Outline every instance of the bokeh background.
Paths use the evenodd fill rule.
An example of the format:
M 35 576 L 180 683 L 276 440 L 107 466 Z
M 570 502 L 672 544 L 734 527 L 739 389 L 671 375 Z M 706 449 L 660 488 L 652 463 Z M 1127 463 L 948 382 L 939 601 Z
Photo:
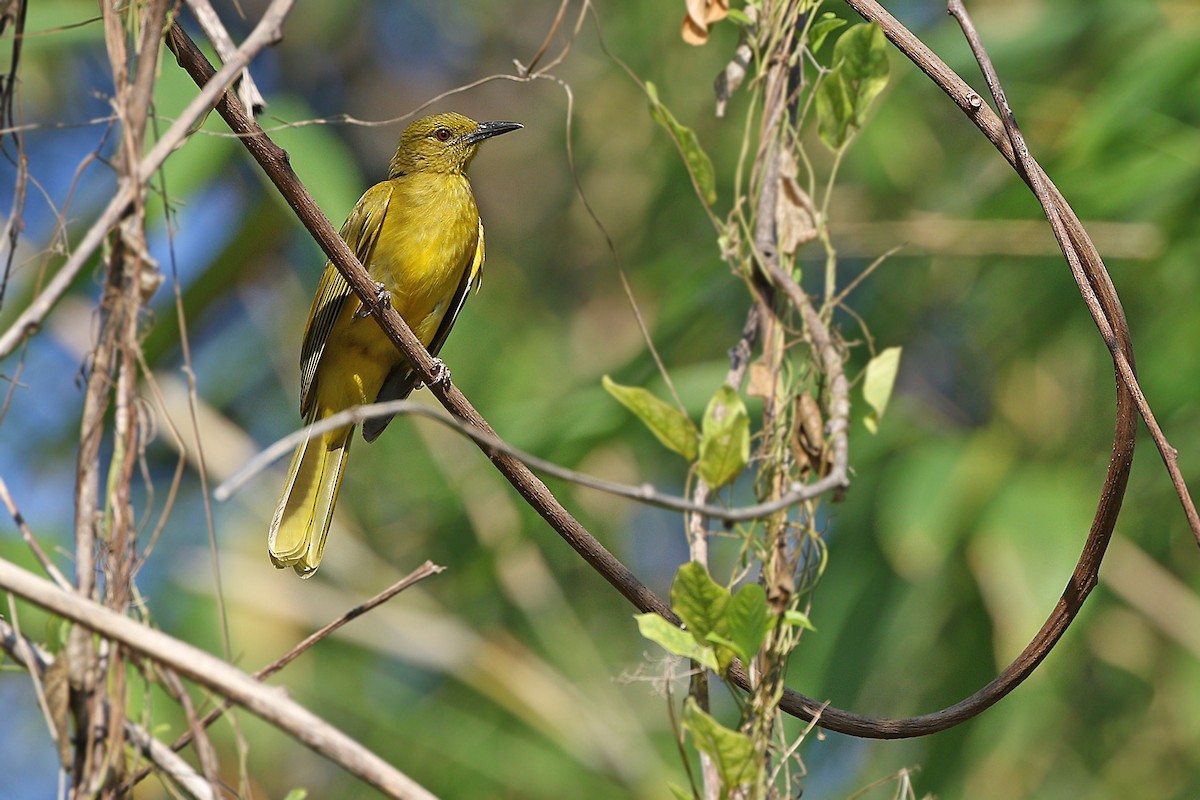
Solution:
M 156 380 L 144 389 L 159 431 L 146 456 L 154 489 L 141 498 L 146 544 L 162 525 L 138 583 L 158 627 L 220 653 L 227 624 L 233 660 L 252 670 L 428 558 L 449 568 L 303 655 L 274 682 L 444 797 L 664 797 L 667 782 L 685 783 L 656 679 L 661 652 L 638 636 L 630 608 L 530 512 L 471 444 L 427 421 L 398 420 L 373 447 L 356 444 L 323 567 L 311 582 L 270 568 L 263 543 L 284 467 L 277 465 L 212 512 L 220 575 L 214 570 L 181 342 L 185 331 L 200 404 L 196 423 L 212 488 L 261 447 L 295 429 L 298 344 L 323 257 L 216 115 L 167 163 L 162 183 L 174 214 L 170 229 L 155 199 L 152 251 L 168 280 L 150 303 L 144 348 Z M 791 663 L 791 686 L 860 712 L 899 716 L 932 711 L 976 690 L 1017 654 L 1059 595 L 1084 539 L 1109 452 L 1114 398 L 1111 365 L 1030 193 L 967 120 L 908 61 L 893 53 L 893 79 L 843 166 L 831 210 L 843 285 L 886 249 L 905 245 L 852 294 L 840 324 L 848 338 L 905 347 L 897 394 L 877 436 L 853 424 L 854 487 L 826 519 L 830 563 L 813 601 L 814 624 Z M 492 81 L 434 104 L 482 119 L 518 119 L 527 129 L 488 143 L 471 171 L 490 245 L 483 289 L 468 305 L 443 353 L 457 383 L 506 439 L 547 459 L 613 479 L 682 491 L 685 468 L 600 389 L 599 377 L 663 389 L 621 288 L 613 253 L 577 197 L 566 150 L 568 91 L 574 102 L 570 133 L 579 183 L 611 238 L 680 395 L 697 416 L 720 381 L 747 307 L 671 142 L 651 118 L 643 94 L 599 44 L 658 86 L 663 101 L 696 132 L 716 163 L 722 212 L 730 196 L 746 96 L 735 97 L 727 120 L 714 118 L 711 84 L 738 40 L 733 24 L 718 25 L 704 48 L 679 40 L 683 3 L 599 3 L 550 81 Z M 1094 234 L 1130 316 L 1142 383 L 1196 491 L 1200 476 L 1200 4 L 1192 0 L 977 0 L 970 5 L 1033 150 Z M 814 733 L 803 747 L 805 798 L 843 797 L 910 767 L 917 792 L 948 798 L 1194 797 L 1200 794 L 1200 557 L 1152 444 L 1145 436 L 1101 583 L 1076 624 L 1033 678 L 975 722 L 921 740 L 882 743 Z M 406 114 L 434 95 L 529 60 L 548 32 L 558 4 L 413 0 L 298 3 L 281 42 L 252 65 L 270 104 L 263 121 L 335 225 L 385 169 Z M 57 227 L 79 236 L 116 186 L 103 156 L 110 156 L 107 61 L 95 4 L 73 0 L 33 0 L 20 79 L 32 189 L 0 329 L 26 305 L 40 276 L 59 265 Z M 0 470 L 28 524 L 69 570 L 72 490 L 85 356 L 96 328 L 97 270 L 87 271 L 26 349 L 0 363 L 4 377 L 20 379 L 0 417 Z M 664 593 L 686 550 L 679 518 L 551 481 L 569 509 L 650 584 Z M 50 797 L 58 784 L 55 750 L 23 672 L 0 673 L 0 797 Z M 368 797 L 374 793 L 246 713 L 238 717 L 256 797 L 278 797 L 304 786 L 312 797 Z M 983 88 L 960 33 L 937 1 L 897 0 L 885 4 L 967 79 Z M 195 90 L 169 57 L 163 62 L 154 107 L 163 127 Z M 175 736 L 185 723 L 154 690 L 144 698 L 160 737 Z M 216 4 L 238 39 L 259 15 L 262 0 Z M 236 781 L 235 729 L 223 722 L 213 730 L 230 781 Z M 10 521 L 0 522 L 0 556 L 32 564 Z M 176 435 L 186 443 L 188 465 L 168 517 L 161 517 L 179 456 Z M 36 636 L 54 636 L 46 617 L 22 605 L 22 628 Z M 0 209 L 12 207 L 12 163 L 0 161 Z M 861 796 L 892 797 L 894 781 Z M 152 778 L 138 796 L 165 796 Z

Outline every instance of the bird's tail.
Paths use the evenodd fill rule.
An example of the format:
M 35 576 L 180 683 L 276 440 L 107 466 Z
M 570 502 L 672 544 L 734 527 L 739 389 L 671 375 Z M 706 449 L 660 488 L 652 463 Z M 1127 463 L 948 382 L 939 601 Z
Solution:
M 279 568 L 292 567 L 302 577 L 310 577 L 320 564 L 349 449 L 355 426 L 344 426 L 309 439 L 299 445 L 293 457 L 279 504 L 271 524 L 268 545 L 271 561 Z M 315 408 L 306 422 L 312 423 L 319 412 Z

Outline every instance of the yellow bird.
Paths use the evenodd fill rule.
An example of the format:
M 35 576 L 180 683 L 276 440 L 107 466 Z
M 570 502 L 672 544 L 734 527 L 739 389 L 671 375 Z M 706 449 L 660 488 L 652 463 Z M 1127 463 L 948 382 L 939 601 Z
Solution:
M 482 140 L 521 128 L 519 123 L 499 121 L 478 123 L 455 112 L 428 116 L 411 123 L 402 134 L 385 181 L 370 188 L 357 203 L 341 229 L 341 236 L 425 347 L 436 357 L 471 289 L 477 283 L 484 260 L 484 235 L 467 172 Z M 421 382 L 334 266 L 327 262 L 307 322 L 301 353 L 300 413 L 307 425 L 352 406 L 407 397 Z M 353 432 L 352 424 L 309 439 L 297 448 L 269 533 L 269 555 L 277 568 L 292 567 L 303 577 L 311 576 L 320 563 Z M 391 418 L 381 418 L 364 423 L 363 439 L 373 442 Z

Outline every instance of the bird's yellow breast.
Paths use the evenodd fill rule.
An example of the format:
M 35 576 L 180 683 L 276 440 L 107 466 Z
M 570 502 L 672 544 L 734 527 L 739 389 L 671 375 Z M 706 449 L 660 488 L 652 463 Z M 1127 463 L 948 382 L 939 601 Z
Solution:
M 368 267 L 371 276 L 391 292 L 393 306 L 409 324 L 424 345 L 429 343 L 466 270 L 470 268 L 478 243 L 478 211 L 467 179 L 462 174 L 418 173 L 393 180 L 394 192 Z
M 462 174 L 416 173 L 390 180 L 392 192 L 375 244 L 365 266 L 370 275 L 390 293 L 391 302 L 423 345 L 429 345 L 449 308 L 466 271 L 471 268 L 479 242 L 478 211 L 467 179 Z M 319 404 L 331 410 L 374 401 L 387 374 L 403 359 L 372 317 L 355 316 L 361 306 L 356 296 L 345 303 L 330 333 L 316 378 Z

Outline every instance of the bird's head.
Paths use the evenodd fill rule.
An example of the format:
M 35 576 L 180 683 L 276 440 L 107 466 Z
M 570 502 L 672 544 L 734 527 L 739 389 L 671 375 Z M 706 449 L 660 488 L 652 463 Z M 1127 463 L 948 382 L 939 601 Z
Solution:
M 450 112 L 423 117 L 411 123 L 401 135 L 398 147 L 389 167 L 389 179 L 416 172 L 465 173 L 476 153 L 480 143 L 485 139 L 521 128 L 521 123 L 496 121 L 478 123 L 460 114 Z

